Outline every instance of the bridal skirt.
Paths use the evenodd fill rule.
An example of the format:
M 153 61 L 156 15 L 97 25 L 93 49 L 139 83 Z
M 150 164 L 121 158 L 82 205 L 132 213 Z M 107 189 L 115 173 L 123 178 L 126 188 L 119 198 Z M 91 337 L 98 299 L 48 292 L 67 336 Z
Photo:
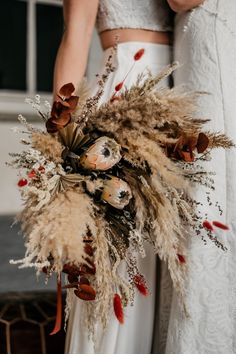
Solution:
M 211 195 L 211 202 L 207 201 L 205 192 L 201 187 L 196 193 L 196 199 L 202 202 L 201 213 L 207 216 L 209 221 L 218 220 L 230 226 L 230 231 L 215 230 L 216 234 L 221 242 L 229 249 L 226 253 L 210 242 L 205 246 L 199 237 L 193 235 L 189 240 L 189 275 L 186 285 L 186 301 L 190 319 L 183 316 L 178 306 L 175 293 L 173 297 L 166 349 L 161 353 L 172 354 L 236 354 L 236 348 L 236 186 L 236 148 L 226 152 L 220 149 L 213 154 L 213 158 L 208 164 L 208 170 L 215 171 L 215 190 Z M 177 15 L 175 33 L 175 59 L 179 61 L 182 66 L 175 72 L 174 84 L 178 86 L 185 85 L 190 91 L 203 91 L 208 93 L 199 97 L 199 117 L 211 119 L 207 127 L 215 131 L 224 132 L 236 142 L 236 0 L 209 0 L 204 2 L 204 5 L 190 12 Z M 218 205 L 222 208 L 223 214 L 219 216 Z
M 152 346 L 153 333 L 155 309 L 156 275 L 156 257 L 151 249 L 147 244 L 146 251 L 146 256 L 143 260 L 140 256 L 139 263 L 139 268 L 146 278 L 151 294 L 147 297 L 143 297 L 139 294 L 136 294 L 134 305 L 125 308 L 125 322 L 121 326 L 112 312 L 110 322 L 105 332 L 101 334 L 98 340 L 98 347 L 95 351 L 92 341 L 88 339 L 88 334 L 85 330 L 83 324 L 82 312 L 83 302 L 75 297 L 73 306 L 70 317 L 67 331 L 66 348 L 65 354 L 150 354 Z M 158 74 L 162 68 L 170 63 L 171 53 L 171 48 L 166 45 L 138 42 L 118 43 L 117 53 L 113 56 L 113 62 L 116 69 L 110 76 L 105 86 L 105 90 L 100 102 L 101 103 L 108 101 L 114 92 L 115 86 L 123 80 L 134 62 L 133 56 L 139 49 L 144 48 L 145 52 L 142 58 L 136 62 L 132 70 L 125 80 L 125 86 L 129 88 L 136 80 L 140 73 L 149 73 Z M 104 53 L 100 72 L 104 72 L 105 68 L 105 64 L 112 50 L 107 48 Z M 159 84 L 163 86 L 168 85 L 167 80 Z

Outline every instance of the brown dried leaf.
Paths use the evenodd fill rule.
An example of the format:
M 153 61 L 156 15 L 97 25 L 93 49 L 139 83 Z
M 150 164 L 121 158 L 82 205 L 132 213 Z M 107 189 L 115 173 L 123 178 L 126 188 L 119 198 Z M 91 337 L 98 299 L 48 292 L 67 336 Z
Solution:
M 65 98 L 70 98 L 72 94 L 75 90 L 75 88 L 73 84 L 72 83 L 68 83 L 64 85 L 63 85 L 59 91 L 59 94 Z
M 90 284 L 89 280 L 85 277 L 81 276 L 80 279 L 79 284 L 82 285 L 83 284 L 90 285 Z
M 197 145 L 196 143 L 198 153 L 202 153 L 206 150 L 209 145 L 209 139 L 206 134 L 202 133 L 199 133 L 198 139 L 197 141 Z
M 79 288 L 79 289 L 74 291 L 75 295 L 81 299 L 87 301 L 91 301 L 95 300 L 96 296 L 96 292 L 92 286 L 85 284 L 81 284 Z
M 77 96 L 71 96 L 66 102 L 68 103 L 68 107 L 69 107 L 71 112 L 73 112 L 76 108 L 78 103 L 79 97 Z
M 65 110 L 64 111 L 63 110 L 58 118 L 53 118 L 55 117 L 50 118 L 54 124 L 59 125 L 63 127 L 64 127 L 68 124 L 69 124 L 71 120 L 71 116 L 69 112 Z

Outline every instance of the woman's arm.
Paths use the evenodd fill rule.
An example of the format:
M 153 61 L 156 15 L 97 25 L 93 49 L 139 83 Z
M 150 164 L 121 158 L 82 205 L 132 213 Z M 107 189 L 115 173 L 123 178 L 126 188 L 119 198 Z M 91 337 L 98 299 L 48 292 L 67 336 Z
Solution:
M 196 7 L 204 2 L 204 0 L 167 0 L 169 4 L 169 5 L 173 11 L 178 12 L 186 11 L 190 10 L 195 7 Z
M 62 87 L 64 84 L 72 82 L 76 88 L 84 75 L 86 68 L 90 43 L 96 17 L 99 0 L 64 0 L 63 6 L 65 29 L 59 49 L 57 54 L 54 71 L 54 99 L 61 86 Z

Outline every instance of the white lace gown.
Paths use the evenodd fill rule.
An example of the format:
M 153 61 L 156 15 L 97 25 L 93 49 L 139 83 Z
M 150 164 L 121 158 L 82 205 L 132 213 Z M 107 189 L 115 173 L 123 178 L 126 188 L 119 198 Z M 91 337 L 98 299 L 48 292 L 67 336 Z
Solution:
M 125 323 L 121 326 L 113 314 L 107 331 L 99 339 L 99 348 L 95 351 L 92 341 L 88 340 L 87 334 L 84 330 L 82 309 L 83 305 L 82 301 L 75 297 L 67 331 L 66 354 L 150 354 L 151 352 L 155 310 L 156 270 L 156 257 L 148 246 L 146 252 L 147 256 L 143 259 L 139 258 L 139 266 L 140 270 L 144 275 L 150 288 L 150 296 L 147 297 L 137 294 L 134 305 L 125 309 Z M 150 71 L 154 74 L 158 74 L 160 70 L 171 62 L 171 48 L 165 45 L 137 42 L 119 43 L 114 59 L 114 63 L 117 69 L 109 78 L 106 85 L 104 94 L 102 98 L 102 102 L 108 101 L 114 92 L 115 85 L 122 81 L 133 64 L 133 56 L 139 49 L 144 48 L 145 52 L 142 58 L 137 62 L 125 81 L 125 85 L 129 87 L 134 83 L 140 73 Z M 104 66 L 108 57 L 111 53 L 110 48 L 104 52 L 103 62 L 101 72 L 104 72 Z M 165 86 L 169 83 L 165 81 L 160 85 Z
M 236 149 L 225 152 L 218 149 L 209 165 L 210 169 L 216 172 L 215 183 L 216 190 L 210 207 L 201 191 L 197 192 L 196 198 L 203 202 L 202 213 L 208 213 L 208 220 L 219 220 L 229 225 L 231 231 L 225 232 L 218 229 L 217 234 L 222 242 L 229 248 L 225 253 L 210 242 L 206 247 L 198 237 L 192 237 L 189 241 L 190 273 L 186 284 L 187 298 L 187 304 L 191 319 L 186 319 L 181 315 L 174 293 L 172 305 L 166 349 L 160 347 L 156 353 L 177 354 L 236 354 L 236 348 Z M 199 99 L 199 113 L 201 117 L 211 119 L 208 126 L 217 131 L 224 132 L 236 142 L 236 0 L 208 0 L 200 7 L 191 12 L 177 15 L 176 22 L 175 57 L 183 66 L 175 74 L 175 85 L 187 84 L 188 89 L 209 92 Z M 216 201 L 219 202 L 224 212 L 221 217 L 217 211 Z

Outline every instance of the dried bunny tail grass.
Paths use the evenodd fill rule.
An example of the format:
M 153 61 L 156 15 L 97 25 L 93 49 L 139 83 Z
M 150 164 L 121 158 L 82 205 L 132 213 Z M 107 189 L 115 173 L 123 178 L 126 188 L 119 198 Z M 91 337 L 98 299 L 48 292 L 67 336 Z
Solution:
M 34 132 L 33 134 L 32 132 L 32 147 L 39 151 L 48 159 L 56 163 L 60 163 L 63 161 L 61 157 L 63 149 L 63 147 L 56 137 L 51 135 L 47 133 Z
M 83 239 L 87 234 L 89 229 L 92 235 L 96 235 L 97 231 L 95 212 L 92 200 L 82 191 L 78 187 L 72 190 L 68 190 L 64 193 L 57 194 L 53 200 L 40 212 L 37 215 L 30 211 L 26 208 L 22 213 L 20 219 L 22 223 L 22 228 L 27 240 L 26 243 L 26 254 L 24 259 L 18 262 L 22 264 L 21 267 L 34 266 L 40 270 L 40 264 L 46 263 L 49 257 L 53 257 L 53 270 L 58 273 L 62 270 L 64 263 L 73 263 L 78 265 L 84 262 L 84 246 Z
M 234 148 L 236 147 L 235 143 L 224 134 L 218 133 L 220 132 L 214 133 L 208 132 L 206 133 L 210 140 L 209 145 L 210 148 L 220 148 L 229 149 L 234 147 Z

